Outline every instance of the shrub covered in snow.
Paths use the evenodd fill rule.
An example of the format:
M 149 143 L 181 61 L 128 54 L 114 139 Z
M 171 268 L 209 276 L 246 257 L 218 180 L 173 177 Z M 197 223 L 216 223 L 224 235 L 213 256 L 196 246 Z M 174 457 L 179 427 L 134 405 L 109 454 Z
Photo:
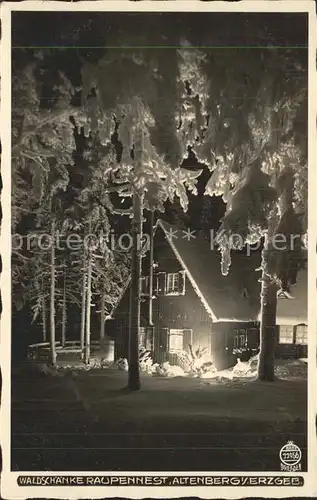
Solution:
M 238 358 L 236 365 L 232 368 L 215 373 L 212 378 L 213 378 L 220 382 L 230 380 L 237 381 L 245 379 L 257 379 L 258 354 L 249 360 L 249 362 L 242 362 Z M 303 359 L 296 359 L 290 360 L 276 359 L 275 371 L 275 375 L 278 379 L 282 379 L 286 380 L 295 378 L 300 379 L 307 379 L 307 360 Z
M 126 358 L 118 358 L 118 359 L 114 361 L 115 362 L 111 365 L 111 369 L 112 368 L 122 371 L 128 371 L 128 366 L 129 368 L 128 361 Z
M 259 358 L 259 354 L 256 354 L 256 355 L 250 358 L 249 360 L 249 364 L 251 371 L 257 371 Z
M 156 365 L 153 361 L 151 351 L 146 350 L 145 348 L 141 348 L 139 352 L 139 366 L 141 371 L 151 374 L 156 369 Z M 124 371 L 128 371 L 129 366 L 127 358 L 118 358 L 111 366 L 110 368 Z
M 168 362 L 164 362 L 164 363 L 160 365 L 158 364 L 154 365 L 156 369 L 151 373 L 155 376 L 165 377 L 169 377 L 186 376 L 186 374 L 183 369 L 179 366 L 175 365 L 170 365 L 170 363 Z
M 81 360 L 75 360 L 77 359 L 62 362 L 58 362 L 57 367 L 58 371 L 67 371 L 71 370 L 84 371 L 107 369 L 110 367 L 110 363 L 105 359 L 99 357 L 91 357 L 88 364 L 86 364 Z
M 307 371 L 308 369 L 307 360 L 303 359 L 295 359 L 293 360 L 278 360 L 275 367 L 275 374 L 277 378 L 282 379 L 307 379 Z
M 236 377 L 244 377 L 252 375 L 252 371 L 251 364 L 248 362 L 242 362 L 239 357 L 236 364 L 233 368 L 233 376 Z
M 155 365 L 153 360 L 151 351 L 149 351 L 142 347 L 139 351 L 139 362 L 140 370 L 143 372 L 149 373 L 149 374 L 153 373 L 154 370 L 155 372 Z
M 189 375 L 203 378 L 207 378 L 217 371 L 215 366 L 210 357 L 208 353 L 208 348 L 206 347 L 201 348 L 200 345 L 195 351 L 190 344 L 189 347 L 189 351 L 183 351 L 179 356 L 179 357 L 184 369 L 184 371 L 189 373 Z

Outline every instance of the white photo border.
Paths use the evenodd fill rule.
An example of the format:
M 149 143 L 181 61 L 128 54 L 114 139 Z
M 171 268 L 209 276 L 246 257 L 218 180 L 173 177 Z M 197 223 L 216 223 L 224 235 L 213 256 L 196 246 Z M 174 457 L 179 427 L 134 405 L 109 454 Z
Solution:
M 0 129 L 2 149 L 1 168 L 3 187 L 1 194 L 2 215 L 0 241 L 2 268 L 0 279 L 2 307 L 0 338 L 0 359 L 2 375 L 2 396 L 0 412 L 0 432 L 3 466 L 1 478 L 1 498 L 19 499 L 30 498 L 70 498 L 68 499 L 117 497 L 134 498 L 177 498 L 191 496 L 203 498 L 284 497 L 308 497 L 317 495 L 317 449 L 315 424 L 317 401 L 317 371 L 316 367 L 317 329 L 316 287 L 317 269 L 316 248 L 317 236 L 317 212 L 313 201 L 317 199 L 317 147 L 316 128 L 317 106 L 317 84 L 316 61 L 317 37 L 316 8 L 314 1 L 302 0 L 243 0 L 239 2 L 231 2 L 187 0 L 150 1 L 144 0 L 139 2 L 113 0 L 70 2 L 26 0 L 21 2 L 4 2 L 1 7 L 1 24 L 2 32 L 0 60 L 1 68 L 1 114 Z M 178 486 L 148 487 L 102 486 L 37 486 L 18 486 L 17 479 L 19 472 L 11 472 L 10 456 L 11 446 L 10 423 L 11 389 L 11 300 L 11 117 L 11 13 L 15 11 L 31 11 L 50 11 L 73 12 L 79 11 L 100 12 L 110 11 L 133 12 L 243 12 L 247 11 L 255 13 L 274 12 L 307 12 L 309 20 L 309 46 L 308 50 L 309 64 L 308 151 L 308 203 L 309 207 L 308 276 L 308 319 L 309 331 L 308 354 L 308 471 L 300 474 L 305 479 L 305 487 L 226 486 L 200 487 Z M 183 472 L 165 472 L 152 471 L 142 475 L 167 476 L 181 475 L 192 476 L 227 476 L 231 473 Z M 46 476 L 68 475 L 91 476 L 92 472 L 33 472 L 23 472 L 23 475 L 37 476 L 42 474 Z M 275 472 L 263 474 L 259 473 L 232 472 L 235 477 L 264 475 L 274 477 L 282 475 Z M 143 472 L 106 472 L 107 477 L 123 475 L 136 476 Z M 290 473 L 283 473 L 284 477 L 295 475 Z M 103 474 L 99 470 L 96 475 Z

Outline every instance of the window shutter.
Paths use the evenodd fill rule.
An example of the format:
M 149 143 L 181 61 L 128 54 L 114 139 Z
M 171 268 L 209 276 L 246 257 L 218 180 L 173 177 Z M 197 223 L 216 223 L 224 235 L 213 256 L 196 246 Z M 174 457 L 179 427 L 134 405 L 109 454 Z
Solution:
M 158 295 L 165 295 L 166 291 L 166 273 L 164 272 L 159 272 L 157 275 L 157 291 Z
M 179 294 L 181 295 L 185 295 L 185 272 L 184 270 L 179 272 Z
M 183 349 L 188 352 L 189 352 L 189 345 L 193 346 L 193 330 L 191 329 L 184 329 L 183 332 Z M 209 351 L 210 353 L 210 348 Z

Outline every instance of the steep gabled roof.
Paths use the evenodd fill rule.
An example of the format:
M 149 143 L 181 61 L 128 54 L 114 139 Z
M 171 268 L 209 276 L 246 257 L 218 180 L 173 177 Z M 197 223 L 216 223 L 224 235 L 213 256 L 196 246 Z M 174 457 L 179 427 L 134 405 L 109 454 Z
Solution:
M 218 251 L 210 248 L 210 240 L 200 233 L 195 232 L 195 238 L 188 240 L 182 230 L 160 220 L 156 224 L 162 228 L 176 256 L 210 316 L 215 321 L 257 321 L 259 306 L 260 285 L 258 281 L 260 275 L 254 271 L 260 265 L 260 255 L 255 251 L 249 256 L 240 252 L 232 252 L 232 263 L 229 274 L 225 277 L 221 272 L 221 257 Z M 173 239 L 169 236 L 174 231 L 178 236 Z
M 201 233 L 194 232 L 195 238 L 187 239 L 183 230 L 162 220 L 157 220 L 156 229 L 161 228 L 175 255 L 213 322 L 228 321 L 244 322 L 260 320 L 260 273 L 256 271 L 260 265 L 261 258 L 259 252 L 253 251 L 249 256 L 242 252 L 232 252 L 232 263 L 227 277 L 221 274 L 221 257 L 219 251 L 210 247 L 210 239 Z M 307 270 L 302 270 L 298 272 L 297 283 L 293 285 L 290 291 L 292 298 L 279 298 L 277 305 L 277 324 L 294 324 L 307 323 L 308 294 L 307 289 Z M 109 318 L 113 316 L 118 305 L 130 284 L 130 279 L 128 279 L 120 297 Z M 170 235 L 174 232 L 178 236 L 171 239 Z
M 260 273 L 256 271 L 260 264 L 260 257 L 259 252 L 252 252 L 250 256 L 239 252 L 232 252 L 232 262 L 228 276 L 223 276 L 221 272 L 221 259 L 219 251 L 210 249 L 210 241 L 200 234 L 195 233 L 195 238 L 187 240 L 184 232 L 169 224 L 160 220 L 158 224 L 163 230 L 174 252 L 210 316 L 215 321 L 260 321 Z M 292 298 L 279 298 L 277 302 L 277 315 L 276 322 L 280 325 L 307 323 L 308 296 L 307 283 L 307 269 L 299 271 L 296 284 L 291 287 L 290 294 Z M 177 231 L 178 238 L 168 237 L 173 231 Z

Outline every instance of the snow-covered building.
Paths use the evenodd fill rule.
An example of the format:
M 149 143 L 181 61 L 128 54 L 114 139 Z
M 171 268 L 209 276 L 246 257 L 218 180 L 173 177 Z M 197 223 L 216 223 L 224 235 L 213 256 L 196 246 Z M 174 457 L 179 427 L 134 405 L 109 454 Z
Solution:
M 143 259 L 143 266 L 140 343 L 145 347 L 152 350 L 155 359 L 160 362 L 167 360 L 176 364 L 178 356 L 189 344 L 207 348 L 219 369 L 234 364 L 236 357 L 241 357 L 257 350 L 259 345 L 260 273 L 255 271 L 260 266 L 260 253 L 253 251 L 250 255 L 240 252 L 233 252 L 231 269 L 227 276 L 222 276 L 220 262 L 220 253 L 212 247 L 210 237 L 183 229 L 179 229 L 162 221 L 157 221 L 154 239 L 153 261 L 149 262 L 148 257 Z M 276 354 L 282 356 L 305 356 L 307 345 L 307 271 L 303 270 L 298 274 L 298 281 L 289 293 L 280 294 L 278 299 L 277 318 L 277 345 Z M 117 306 L 108 325 L 108 331 L 115 337 L 118 356 L 127 356 L 128 342 L 129 283 Z M 153 289 L 151 295 L 149 288 L 151 272 L 153 276 Z

